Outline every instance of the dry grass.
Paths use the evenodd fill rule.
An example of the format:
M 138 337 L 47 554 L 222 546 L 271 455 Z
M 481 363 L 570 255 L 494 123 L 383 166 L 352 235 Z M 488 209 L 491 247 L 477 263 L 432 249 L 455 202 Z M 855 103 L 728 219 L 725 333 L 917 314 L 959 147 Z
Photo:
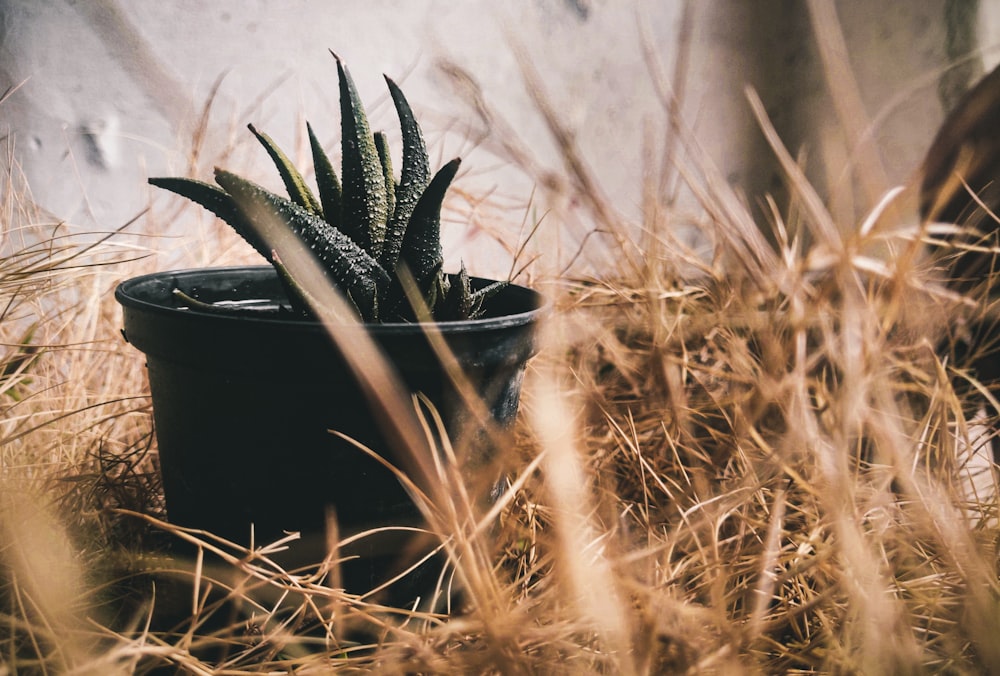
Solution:
M 969 461 L 987 453 L 992 428 L 972 423 L 979 409 L 962 383 L 964 364 L 947 350 L 949 331 L 975 311 L 941 288 L 909 193 L 880 191 L 864 224 L 837 224 L 775 138 L 793 199 L 762 223 L 712 170 L 676 117 L 670 117 L 667 172 L 680 175 L 699 196 L 709 257 L 693 254 L 673 237 L 678 217 L 664 190 L 668 178 L 650 169 L 642 223 L 626 223 L 606 198 L 536 85 L 537 99 L 566 158 L 565 171 L 543 181 L 545 203 L 573 203 L 617 267 L 599 276 L 538 274 L 533 281 L 553 299 L 553 310 L 525 388 L 521 423 L 501 459 L 509 489 L 496 505 L 479 505 L 454 461 L 435 465 L 428 513 L 465 591 L 445 615 L 388 608 L 336 588 L 336 552 L 307 570 L 285 571 L 272 558 L 282 543 L 250 551 L 162 522 L 140 357 L 118 339 L 111 286 L 136 268 L 129 234 L 102 241 L 33 212 L 10 153 L 3 196 L 4 250 L 0 261 L 2 442 L 0 673 L 126 673 L 163 667 L 199 673 L 374 671 L 381 673 L 677 673 L 693 672 L 978 673 L 1000 670 L 996 561 L 997 499 L 991 467 Z M 195 543 L 201 555 L 189 562 L 165 558 L 161 544 L 179 538 Z M 567 220 L 554 210 L 539 228 L 560 228 Z M 665 111 L 676 110 L 664 86 Z

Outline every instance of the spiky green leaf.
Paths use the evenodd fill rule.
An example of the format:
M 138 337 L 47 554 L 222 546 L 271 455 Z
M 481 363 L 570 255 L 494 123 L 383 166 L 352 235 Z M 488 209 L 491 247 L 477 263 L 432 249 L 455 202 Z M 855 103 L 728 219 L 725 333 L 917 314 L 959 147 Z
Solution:
M 342 191 L 340 182 L 330 159 L 315 134 L 310 124 L 306 123 L 312 154 L 317 186 L 324 219 L 333 226 L 342 229 Z
M 165 189 L 188 199 L 202 206 L 227 223 L 261 255 L 270 261 L 270 248 L 257 235 L 256 231 L 228 193 L 218 187 L 205 182 L 192 179 L 162 177 L 164 178 L 150 178 L 148 182 L 152 185 Z
M 473 303 L 472 298 L 471 281 L 463 261 L 455 283 L 450 284 L 441 312 L 442 317 L 449 319 L 466 319 L 470 317 Z
M 378 152 L 379 162 L 382 166 L 382 179 L 385 184 L 385 198 L 386 214 L 391 215 L 396 206 L 396 180 L 392 174 L 392 157 L 389 152 L 389 141 L 382 132 L 378 131 L 374 135 L 375 148 Z M 372 255 L 379 259 L 382 254 L 382 248 L 385 244 L 385 238 L 388 221 L 376 229 L 372 228 Z
M 216 169 L 216 179 L 226 190 L 253 225 L 259 239 L 269 245 L 272 250 L 282 251 L 287 237 L 299 238 L 312 251 L 333 281 L 354 300 L 364 320 L 377 321 L 377 289 L 388 283 L 389 277 L 376 260 L 344 234 L 310 211 L 245 179 L 226 171 Z M 288 270 L 292 276 L 296 276 L 295 270 Z
M 383 172 L 384 183 L 386 188 L 387 212 L 390 219 L 395 209 L 395 191 L 396 187 L 388 141 L 384 133 L 377 131 L 374 135 L 374 140 Z M 377 231 L 373 231 L 373 252 L 376 258 L 380 258 L 386 236 L 386 224 Z
M 463 261 L 460 270 L 448 289 L 444 300 L 436 316 L 438 320 L 445 320 L 449 321 L 475 319 L 483 315 L 485 303 L 509 284 L 505 281 L 494 282 L 473 292 L 471 280 Z
M 369 253 L 373 252 L 373 233 L 384 231 L 388 219 L 386 191 L 382 167 L 362 103 L 347 68 L 335 53 L 337 63 L 339 82 L 343 155 L 342 160 L 343 218 L 342 229 L 357 243 Z
M 318 307 L 319 301 L 309 290 L 299 284 L 297 280 L 288 269 L 278 254 L 275 251 L 272 262 L 274 267 L 283 285 L 288 291 L 290 296 L 298 296 L 303 302 L 302 309 L 308 312 L 313 308 Z M 344 295 L 349 304 L 357 316 L 362 316 L 362 312 L 354 302 L 349 292 Z
M 457 172 L 461 159 L 455 158 L 443 166 L 432 179 L 418 201 L 405 233 L 400 258 L 407 266 L 422 289 L 426 289 L 427 285 L 441 268 L 443 263 L 443 254 L 440 239 L 440 218 L 442 205 L 446 192 Z
M 322 215 L 323 211 L 319 202 L 313 194 L 300 173 L 291 161 L 269 136 L 258 131 L 251 123 L 248 128 L 265 148 L 278 170 L 290 199 L 294 202 L 314 213 Z
M 474 319 L 482 316 L 485 312 L 485 306 L 488 300 L 492 298 L 509 285 L 508 281 L 496 281 L 474 292 L 471 297 L 471 307 L 468 314 L 464 319 Z
M 402 248 L 403 239 L 414 210 L 430 179 L 429 162 L 425 143 L 420 128 L 404 95 L 394 81 L 385 77 L 399 119 L 402 136 L 402 163 L 400 179 L 395 191 L 395 207 L 391 214 L 387 229 L 386 241 L 379 261 L 387 271 L 394 270 Z

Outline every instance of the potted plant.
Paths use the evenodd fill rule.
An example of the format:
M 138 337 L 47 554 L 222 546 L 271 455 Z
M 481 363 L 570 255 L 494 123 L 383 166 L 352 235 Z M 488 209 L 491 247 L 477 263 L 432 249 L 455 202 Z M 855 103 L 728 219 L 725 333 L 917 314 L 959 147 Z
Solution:
M 126 280 L 115 291 L 124 310 L 124 337 L 146 355 L 168 519 L 176 524 L 204 529 L 242 544 L 249 544 L 252 524 L 256 543 L 270 542 L 291 531 L 322 535 L 330 506 L 334 509 L 342 535 L 374 527 L 415 522 L 419 514 L 395 475 L 344 437 L 370 448 L 391 465 L 405 464 L 386 429 L 386 412 L 370 405 L 344 354 L 315 315 L 315 299 L 302 282 L 300 267 L 276 255 L 277 243 L 290 237 L 310 251 L 310 260 L 341 293 L 409 392 L 422 394 L 440 413 L 451 431 L 470 417 L 453 376 L 440 362 L 431 334 L 443 339 L 497 425 L 509 425 L 516 414 L 523 369 L 535 350 L 533 334 L 542 304 L 537 292 L 511 283 L 472 278 L 464 271 L 445 275 L 439 234 L 441 204 L 460 162 L 453 159 L 432 176 L 421 130 L 400 88 L 386 77 L 402 130 L 402 167 L 397 182 L 384 134 L 372 134 L 350 74 L 337 55 L 343 156 L 340 178 L 309 125 L 308 130 L 316 176 L 316 194 L 272 139 L 250 127 L 277 167 L 289 196 L 285 198 L 220 168 L 215 171 L 217 186 L 186 178 L 152 178 L 149 182 L 195 201 L 224 219 L 272 265 L 162 272 Z M 363 565 L 348 584 L 362 592 L 382 570 Z

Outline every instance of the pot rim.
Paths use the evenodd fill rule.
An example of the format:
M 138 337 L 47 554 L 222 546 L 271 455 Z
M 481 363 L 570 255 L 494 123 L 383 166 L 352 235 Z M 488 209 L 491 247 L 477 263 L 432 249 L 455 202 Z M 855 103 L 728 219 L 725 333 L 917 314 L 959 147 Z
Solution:
M 220 276 L 247 273 L 253 275 L 277 274 L 272 265 L 244 265 L 194 268 L 159 271 L 129 278 L 117 284 L 114 294 L 116 301 L 124 308 L 166 316 L 180 316 L 197 317 L 203 321 L 219 322 L 221 326 L 233 322 L 263 326 L 326 330 L 321 321 L 313 320 L 205 312 L 199 309 L 171 307 L 155 300 L 141 297 L 137 293 L 143 286 L 165 279 L 184 279 L 207 274 Z M 445 334 L 520 326 L 535 322 L 549 308 L 545 298 L 537 291 L 515 283 L 511 284 L 499 293 L 523 296 L 520 305 L 530 308 L 522 311 L 466 320 L 449 320 L 438 322 L 396 322 L 376 323 L 358 322 L 370 333 L 380 335 L 432 330 Z M 471 277 L 473 282 L 488 283 L 495 281 L 487 278 Z

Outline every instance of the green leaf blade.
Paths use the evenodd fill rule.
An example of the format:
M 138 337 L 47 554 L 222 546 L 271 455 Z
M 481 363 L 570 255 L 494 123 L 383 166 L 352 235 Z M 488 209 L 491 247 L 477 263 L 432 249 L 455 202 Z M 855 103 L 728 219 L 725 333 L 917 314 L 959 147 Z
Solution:
M 262 256 L 270 261 L 270 248 L 257 235 L 256 231 L 228 193 L 216 186 L 198 180 L 183 178 L 157 177 L 148 179 L 149 184 L 169 191 L 193 201 L 211 212 L 228 224 Z
M 395 183 L 390 150 L 386 136 L 381 132 L 376 132 L 373 137 L 381 164 L 386 193 L 387 214 L 390 219 L 395 209 Z M 380 258 L 386 237 L 388 223 L 381 223 L 377 230 L 373 229 L 373 254 Z
M 258 131 L 251 123 L 248 128 L 265 148 L 278 170 L 290 198 L 294 202 L 314 213 L 322 215 L 322 207 L 311 191 L 300 173 L 291 161 L 269 136 Z
M 412 111 L 403 93 L 394 81 L 386 77 L 386 82 L 391 94 L 400 124 L 403 148 L 400 181 L 395 190 L 395 206 L 388 224 L 385 244 L 380 260 L 384 268 L 390 272 L 394 270 L 402 249 L 404 236 L 416 205 L 428 185 L 430 178 L 429 160 L 423 135 Z
M 217 170 L 216 179 L 229 193 L 257 230 L 257 236 L 273 250 L 281 251 L 288 237 L 299 239 L 310 249 L 334 283 L 355 301 L 364 321 L 378 321 L 377 294 L 379 287 L 389 283 L 388 274 L 378 265 L 377 261 L 342 232 L 332 226 L 314 213 L 289 200 L 268 191 L 247 180 L 229 172 Z M 294 278 L 295 270 L 288 270 Z
M 342 229 L 358 244 L 371 254 L 374 250 L 373 233 L 385 227 L 388 219 L 386 190 L 382 167 L 364 109 L 355 86 L 346 67 L 334 53 L 337 63 L 339 82 L 343 154 L 341 177 L 343 193 L 343 218 Z
M 315 134 L 311 125 L 307 122 L 307 128 L 311 149 L 318 192 L 324 219 L 333 226 L 342 229 L 342 188 L 336 172 L 330 159 Z
M 472 300 L 471 281 L 463 261 L 457 277 L 457 283 L 452 283 L 447 292 L 441 313 L 443 319 L 456 320 L 468 319 L 472 312 Z
M 440 240 L 440 215 L 445 195 L 458 170 L 461 160 L 455 158 L 442 167 L 433 178 L 421 196 L 415 207 L 404 236 L 400 258 L 407 266 L 422 289 L 426 289 L 428 284 L 443 265 L 443 253 Z
M 471 305 L 467 319 L 475 319 L 481 317 L 485 312 L 485 307 L 487 302 L 501 291 L 511 284 L 507 281 L 496 281 L 472 293 L 470 300 Z

